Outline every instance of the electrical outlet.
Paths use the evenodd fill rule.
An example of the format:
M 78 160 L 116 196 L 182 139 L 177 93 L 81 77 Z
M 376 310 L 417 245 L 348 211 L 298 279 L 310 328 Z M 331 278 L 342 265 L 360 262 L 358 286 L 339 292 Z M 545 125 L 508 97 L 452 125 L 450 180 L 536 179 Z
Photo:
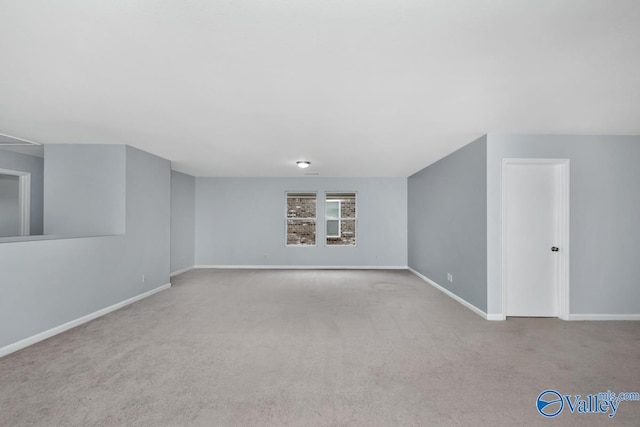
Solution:
M 447 273 L 447 279 L 449 282 L 453 282 L 453 275 L 451 273 Z

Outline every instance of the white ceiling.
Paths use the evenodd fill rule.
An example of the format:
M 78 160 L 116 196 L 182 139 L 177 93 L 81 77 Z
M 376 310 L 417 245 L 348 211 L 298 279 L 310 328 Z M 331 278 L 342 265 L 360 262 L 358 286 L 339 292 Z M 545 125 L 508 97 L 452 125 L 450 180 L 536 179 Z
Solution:
M 329 176 L 407 176 L 488 132 L 607 134 L 640 134 L 640 0 L 233 0 L 0 0 L 0 132 L 43 143 L 126 143 L 172 160 L 174 169 L 200 176 L 301 176 L 306 172 Z M 295 160 L 311 160 L 312 166 L 305 171 L 295 168 Z

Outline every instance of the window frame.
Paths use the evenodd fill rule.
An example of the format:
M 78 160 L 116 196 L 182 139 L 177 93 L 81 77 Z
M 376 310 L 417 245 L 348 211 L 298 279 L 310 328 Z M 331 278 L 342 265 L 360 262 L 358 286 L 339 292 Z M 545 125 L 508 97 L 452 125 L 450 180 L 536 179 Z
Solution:
M 319 231 L 318 228 L 318 191 L 290 190 L 284 191 L 284 241 L 285 247 L 297 248 L 310 247 L 318 247 L 318 242 Z M 288 244 L 288 220 L 313 221 L 315 221 L 315 240 L 314 244 Z M 288 215 L 288 202 L 289 194 L 313 194 L 315 197 L 315 217 L 300 217 L 290 218 Z
M 354 248 L 358 246 L 359 239 L 358 214 L 359 216 L 358 197 L 358 191 L 325 191 L 324 194 L 324 234 L 323 238 L 325 247 Z M 342 226 L 341 221 L 346 220 L 350 220 L 354 221 L 355 227 L 354 237 L 355 239 L 355 243 L 351 245 L 342 245 L 328 244 L 327 242 L 329 237 L 335 238 L 339 238 L 340 236 L 328 236 L 326 228 L 327 217 L 326 216 L 326 210 L 327 196 L 334 194 L 353 194 L 354 196 L 356 208 L 354 217 L 343 218 L 341 215 L 341 200 L 336 200 L 340 202 L 340 218 L 338 218 L 340 235 L 342 232 Z
M 341 214 L 341 210 L 342 200 L 327 200 L 325 194 L 325 238 L 340 238 L 342 229 L 341 218 L 342 220 Z M 327 217 L 326 213 L 327 203 L 338 203 L 338 217 Z M 329 235 L 328 231 L 327 222 L 331 220 L 338 220 L 338 231 L 337 235 Z

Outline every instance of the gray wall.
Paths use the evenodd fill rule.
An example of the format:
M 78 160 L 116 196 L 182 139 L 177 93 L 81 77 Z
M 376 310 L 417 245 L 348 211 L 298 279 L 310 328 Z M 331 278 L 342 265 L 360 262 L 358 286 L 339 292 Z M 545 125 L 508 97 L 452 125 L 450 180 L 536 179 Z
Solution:
M 407 178 L 374 178 L 352 179 L 324 178 L 196 178 L 196 265 L 295 265 L 342 266 L 407 266 Z M 318 227 L 320 232 L 317 247 L 285 247 L 285 191 L 317 191 L 321 200 L 325 191 L 356 191 L 358 207 L 357 247 L 326 247 L 322 239 L 324 227 L 324 209 L 319 209 Z
M 486 155 L 487 140 L 486 135 L 408 178 L 408 265 L 415 270 L 482 310 L 487 311 L 487 210 L 486 201 L 487 187 L 486 174 L 487 170 Z M 453 283 L 447 282 L 447 273 L 453 274 Z
M 488 218 L 488 313 L 502 313 L 501 300 L 501 239 L 502 158 L 570 158 L 570 314 L 640 314 L 640 228 L 639 224 L 640 214 L 640 136 L 489 135 L 487 148 Z
M 46 234 L 78 236 L 90 236 L 120 234 L 125 233 L 125 187 L 126 147 L 122 145 L 68 145 L 45 145 L 45 158 L 44 177 L 46 185 L 44 196 L 44 230 Z
M 195 259 L 194 255 L 195 251 L 195 177 L 175 171 L 171 171 L 171 266 L 170 270 L 172 273 L 180 270 L 194 266 Z
M 20 178 L 16 176 L 0 174 L 0 237 L 12 236 L 16 236 L 20 234 L 21 223 L 20 214 Z
M 43 174 L 44 162 L 42 157 L 34 156 L 15 152 L 3 149 L 0 149 L 0 168 L 10 170 L 27 172 L 31 174 L 30 222 L 30 235 L 39 235 L 43 234 Z
M 126 235 L 0 243 L 0 269 L 2 275 L 0 289 L 0 348 L 169 283 L 170 231 L 170 165 L 168 161 L 126 146 L 126 170 L 122 172 L 126 180 L 126 192 L 119 204 L 126 205 Z M 95 182 L 89 175 L 84 178 L 85 187 L 81 189 L 83 193 L 92 193 Z M 119 163 L 119 159 L 110 157 L 109 161 Z

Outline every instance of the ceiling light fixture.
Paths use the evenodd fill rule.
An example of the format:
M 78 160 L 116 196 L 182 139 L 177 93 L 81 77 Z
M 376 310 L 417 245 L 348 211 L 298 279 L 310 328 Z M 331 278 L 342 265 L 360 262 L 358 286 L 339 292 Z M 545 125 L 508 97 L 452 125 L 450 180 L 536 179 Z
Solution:
M 312 162 L 306 161 L 297 161 L 296 163 L 298 167 L 303 168 L 303 169 L 309 167 L 311 163 Z

